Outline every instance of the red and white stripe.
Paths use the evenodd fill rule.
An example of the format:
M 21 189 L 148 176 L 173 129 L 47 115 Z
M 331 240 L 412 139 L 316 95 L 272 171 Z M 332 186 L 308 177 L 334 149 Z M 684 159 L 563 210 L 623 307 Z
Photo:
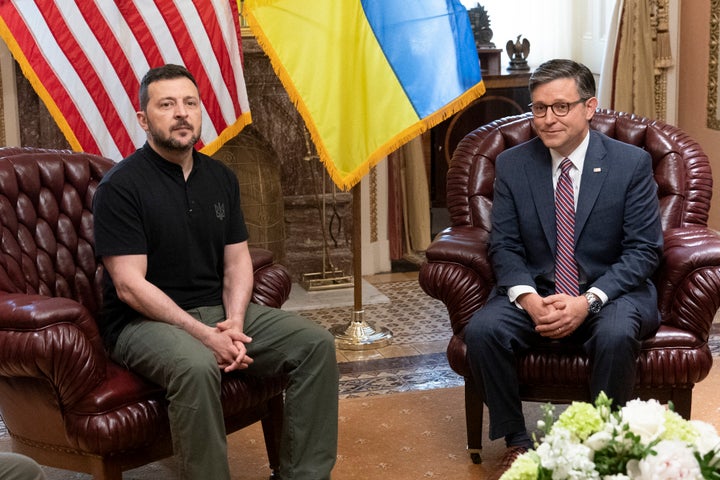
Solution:
M 561 173 L 557 182 L 555 195 L 557 239 L 555 273 L 555 293 L 563 293 L 573 296 L 579 295 L 579 284 L 578 267 L 575 259 L 574 250 L 575 211 L 574 204 L 574 191 L 570 171 L 573 165 L 570 159 L 566 158 L 560 163 Z
M 4 0 L 0 4 L 0 32 L 26 75 L 46 104 L 73 148 L 119 160 L 133 151 L 145 141 L 145 134 L 136 121 L 137 99 L 140 79 L 149 69 L 170 62 L 185 65 L 197 79 L 203 104 L 203 132 L 198 148 L 208 145 L 232 127 L 238 130 L 249 121 L 249 105 L 243 73 L 237 0 Z

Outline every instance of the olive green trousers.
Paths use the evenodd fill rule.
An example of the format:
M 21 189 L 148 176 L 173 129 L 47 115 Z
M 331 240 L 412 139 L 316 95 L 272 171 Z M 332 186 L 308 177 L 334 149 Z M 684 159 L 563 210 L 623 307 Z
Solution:
M 254 361 L 242 375 L 269 376 L 283 373 L 289 378 L 286 390 L 281 447 L 280 472 L 282 480 L 328 480 L 337 455 L 338 389 L 338 373 L 334 338 L 329 332 L 312 321 L 293 313 L 250 303 L 247 310 L 244 332 L 253 339 L 247 346 L 248 354 Z M 220 397 L 221 372 L 213 355 L 201 342 L 181 329 L 168 324 L 140 318 L 125 326 L 111 353 L 113 360 L 166 389 L 174 451 L 178 460 L 180 477 L 184 480 L 230 479 L 227 452 L 227 443 Z M 223 306 L 194 308 L 188 312 L 202 322 L 212 326 L 225 319 Z

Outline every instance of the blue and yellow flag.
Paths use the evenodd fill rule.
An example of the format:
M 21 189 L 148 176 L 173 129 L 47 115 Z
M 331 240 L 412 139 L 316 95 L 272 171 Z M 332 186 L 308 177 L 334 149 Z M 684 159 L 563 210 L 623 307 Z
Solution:
M 245 0 L 244 10 L 250 27 L 303 118 L 316 146 L 319 155 L 335 184 L 343 190 L 351 189 L 381 159 L 408 141 L 460 110 L 485 92 L 472 30 L 466 9 L 456 0 Z

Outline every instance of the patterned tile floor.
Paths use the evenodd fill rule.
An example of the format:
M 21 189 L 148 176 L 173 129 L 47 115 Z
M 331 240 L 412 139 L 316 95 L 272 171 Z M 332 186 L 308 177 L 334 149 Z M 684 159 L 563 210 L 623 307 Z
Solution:
M 401 357 L 386 358 L 373 360 L 339 363 L 340 375 L 340 398 L 353 398 L 416 390 L 425 390 L 458 386 L 463 385 L 463 379 L 450 369 L 444 352 Z
M 445 352 L 451 333 L 450 325 L 445 308 L 442 303 L 427 296 L 421 289 L 417 281 L 417 271 L 369 276 L 365 279 L 389 299 L 389 303 L 379 303 L 363 305 L 365 321 L 373 323 L 376 329 L 387 328 L 392 332 L 392 341 L 388 346 L 363 350 L 337 350 L 337 357 L 341 374 L 340 389 L 341 398 L 368 396 L 395 392 L 450 387 L 463 384 L 462 378 L 452 371 L 447 363 Z M 299 312 L 328 328 L 337 325 L 345 326 L 350 323 L 353 307 L 331 308 Z

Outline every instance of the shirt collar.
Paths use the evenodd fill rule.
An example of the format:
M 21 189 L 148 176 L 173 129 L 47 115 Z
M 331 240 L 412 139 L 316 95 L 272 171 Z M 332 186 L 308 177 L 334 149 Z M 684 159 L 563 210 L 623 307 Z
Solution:
M 167 172 L 178 173 L 182 174 L 182 168 L 177 164 L 169 161 L 164 158 L 151 147 L 147 141 L 143 146 L 142 149 L 146 157 L 161 169 Z M 201 161 L 201 157 L 196 150 L 193 149 L 193 172 L 200 166 Z
M 573 152 L 569 156 L 565 157 L 553 149 L 549 149 L 552 159 L 553 172 L 559 169 L 560 164 L 564 158 L 569 158 L 578 171 L 582 172 L 585 158 L 589 144 L 590 132 L 589 134 L 589 129 L 583 140 Z

